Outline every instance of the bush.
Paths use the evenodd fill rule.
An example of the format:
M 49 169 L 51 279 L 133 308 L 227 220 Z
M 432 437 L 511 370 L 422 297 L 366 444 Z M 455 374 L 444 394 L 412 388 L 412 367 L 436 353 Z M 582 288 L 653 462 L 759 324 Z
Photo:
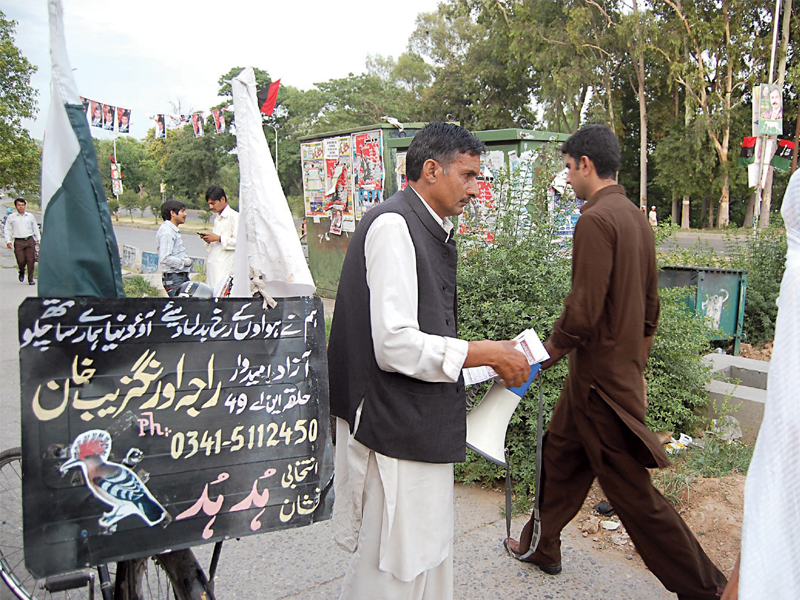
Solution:
M 549 184 L 560 167 L 560 158 L 551 150 L 540 153 L 531 186 L 511 185 L 501 172 L 495 180 L 493 190 L 496 208 L 478 218 L 473 214 L 463 218 L 459 246 L 460 259 L 458 283 L 459 337 L 465 339 L 510 339 L 526 328 L 533 327 L 543 340 L 548 335 L 563 306 L 563 301 L 571 287 L 571 239 L 556 235 L 558 216 L 547 209 Z M 647 424 L 657 428 L 689 428 L 695 421 L 693 410 L 706 401 L 704 386 L 710 375 L 701 362 L 701 353 L 707 349 L 709 332 L 703 322 L 683 310 L 681 291 L 666 289 L 662 295 L 662 318 L 646 373 L 650 387 L 651 414 Z M 510 453 L 518 509 L 524 506 L 535 487 L 535 458 L 538 411 L 538 384 L 534 385 L 522 400 L 509 423 L 506 440 Z M 455 467 L 458 481 L 490 483 L 503 475 L 503 470 L 469 450 L 467 460 Z M 545 425 L 549 420 L 568 371 L 565 358 L 542 376 Z M 484 384 L 467 389 L 469 406 L 481 398 L 488 386 Z
M 784 271 L 787 248 L 786 232 L 781 223 L 774 223 L 765 230 L 750 230 L 743 243 L 730 235 L 726 244 L 729 267 L 748 270 L 743 337 L 748 343 L 761 345 L 774 338 L 777 313 L 777 300 Z
M 123 284 L 126 297 L 131 298 L 154 297 L 159 297 L 160 295 L 158 289 L 150 284 L 146 279 L 140 276 L 129 276 L 123 278 Z
M 713 331 L 707 325 L 705 319 L 694 316 L 685 303 L 685 299 L 694 293 L 691 288 L 664 288 L 658 291 L 662 302 L 658 328 L 645 373 L 648 384 L 648 407 L 646 419 L 647 426 L 656 431 L 692 431 L 699 423 L 695 412 L 708 403 L 705 386 L 711 377 L 711 368 L 700 361 L 700 357 L 711 349 L 709 343 Z

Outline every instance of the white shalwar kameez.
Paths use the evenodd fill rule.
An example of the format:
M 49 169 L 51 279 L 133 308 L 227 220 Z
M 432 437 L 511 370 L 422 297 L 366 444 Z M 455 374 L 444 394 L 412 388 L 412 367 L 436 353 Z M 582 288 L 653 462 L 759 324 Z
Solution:
M 451 600 L 453 595 L 453 465 L 417 462 L 392 458 L 373 451 L 354 439 L 345 420 L 337 419 L 336 469 L 333 523 L 335 540 L 352 554 L 339 600 Z M 404 219 L 399 214 L 387 213 L 377 218 L 372 224 L 365 240 L 365 252 L 370 300 L 372 339 L 378 364 L 384 371 L 397 372 L 428 382 L 456 382 L 468 351 L 467 341 L 426 334 L 420 331 L 417 316 L 418 291 L 414 247 Z M 423 200 L 426 207 L 449 234 L 453 224 L 438 217 Z M 356 432 L 361 411 L 359 407 L 356 422 Z
M 783 200 L 782 212 L 787 232 L 788 249 L 785 270 L 780 290 L 774 345 L 770 365 L 764 416 L 746 482 L 739 587 L 739 598 L 743 600 L 797 600 L 800 596 L 800 539 L 795 528 L 800 521 L 800 172 L 794 172 Z
M 228 205 L 215 218 L 212 232 L 220 236 L 220 242 L 205 243 L 208 251 L 208 257 L 206 265 L 206 280 L 208 285 L 215 290 L 215 296 L 219 293 L 219 288 L 225 285 L 229 276 L 233 274 L 235 249 L 238 231 L 239 214 Z

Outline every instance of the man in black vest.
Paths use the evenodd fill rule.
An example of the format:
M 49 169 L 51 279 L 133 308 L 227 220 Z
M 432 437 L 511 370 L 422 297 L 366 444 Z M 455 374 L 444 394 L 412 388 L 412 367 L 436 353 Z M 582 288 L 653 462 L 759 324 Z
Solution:
M 331 414 L 337 417 L 336 498 L 333 521 L 336 540 L 353 555 L 343 585 L 340 599 L 419 598 L 423 600 L 452 599 L 453 463 L 465 459 L 466 405 L 461 368 L 484 365 L 492 366 L 506 385 L 517 386 L 527 380 L 530 366 L 511 341 L 466 341 L 457 339 L 456 249 L 449 217 L 458 215 L 478 192 L 477 179 L 484 145 L 465 129 L 446 123 L 432 123 L 416 134 L 405 157 L 409 187 L 366 213 L 351 239 L 341 275 L 328 352 Z

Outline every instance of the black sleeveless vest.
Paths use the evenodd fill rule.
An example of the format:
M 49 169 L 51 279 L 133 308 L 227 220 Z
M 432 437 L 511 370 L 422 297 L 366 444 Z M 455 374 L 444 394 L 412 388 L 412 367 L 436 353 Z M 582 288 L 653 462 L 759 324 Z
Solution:
M 368 212 L 360 222 L 350 241 L 339 282 L 334 319 L 331 327 L 328 352 L 331 415 L 347 420 L 353 432 L 356 411 L 363 398 L 364 404 L 356 436 L 357 440 L 374 451 L 394 458 L 432 463 L 462 462 L 465 458 L 466 420 L 466 403 L 462 378 L 456 383 L 430 383 L 402 375 L 381 370 L 375 359 L 371 331 L 369 302 L 370 292 L 366 282 L 365 239 L 370 226 L 378 216 L 389 212 L 401 215 L 406 221 L 415 250 L 418 285 L 418 320 L 421 331 L 437 336 L 457 337 L 456 318 L 456 280 L 457 258 L 455 242 L 447 239 L 447 235 L 412 189 L 407 188 Z

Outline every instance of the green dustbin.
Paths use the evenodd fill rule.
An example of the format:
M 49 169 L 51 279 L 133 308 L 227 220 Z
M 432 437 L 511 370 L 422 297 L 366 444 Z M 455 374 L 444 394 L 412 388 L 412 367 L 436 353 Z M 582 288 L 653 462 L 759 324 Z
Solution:
M 733 354 L 738 355 L 742 336 L 747 279 L 747 271 L 742 270 L 701 267 L 669 266 L 662 269 L 659 274 L 659 287 L 685 287 L 692 286 L 696 288 L 694 295 L 687 298 L 687 307 L 697 315 L 704 316 L 710 325 L 721 332 L 715 339 L 724 340 L 733 338 Z

